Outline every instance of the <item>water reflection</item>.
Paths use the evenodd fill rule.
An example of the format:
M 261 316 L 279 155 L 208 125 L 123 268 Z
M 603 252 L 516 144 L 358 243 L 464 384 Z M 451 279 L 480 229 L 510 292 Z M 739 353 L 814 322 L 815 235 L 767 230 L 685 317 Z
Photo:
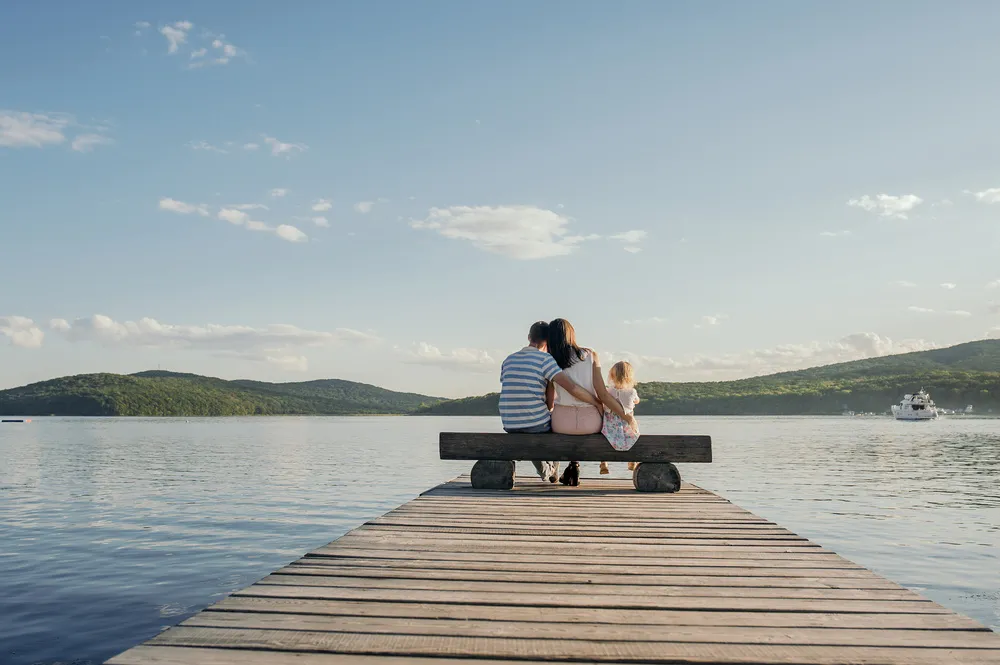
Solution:
M 495 419 L 373 418 L 122 419 L 37 419 L 29 425 L 0 429 L 0 622 L 0 661 L 12 663 L 98 662 L 173 623 L 436 484 L 468 470 L 469 464 L 437 460 L 436 433 L 441 430 L 500 431 Z M 646 433 L 709 433 L 715 438 L 715 464 L 683 466 L 686 477 L 990 626 L 1000 626 L 1000 421 L 951 419 L 928 423 L 842 418 L 642 418 Z M 627 475 L 623 465 L 611 465 L 616 475 Z

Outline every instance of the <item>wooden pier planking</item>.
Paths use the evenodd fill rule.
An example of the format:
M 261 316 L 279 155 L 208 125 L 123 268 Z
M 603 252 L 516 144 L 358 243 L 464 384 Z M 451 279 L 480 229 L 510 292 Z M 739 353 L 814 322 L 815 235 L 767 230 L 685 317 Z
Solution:
M 510 492 L 472 490 L 466 477 L 442 485 L 320 548 L 146 642 L 109 660 L 110 665 L 332 665 L 509 665 L 513 662 L 883 664 L 1000 663 L 1000 635 L 711 493 L 686 484 L 675 494 L 636 494 L 630 481 L 588 479 L 578 489 L 521 480 Z

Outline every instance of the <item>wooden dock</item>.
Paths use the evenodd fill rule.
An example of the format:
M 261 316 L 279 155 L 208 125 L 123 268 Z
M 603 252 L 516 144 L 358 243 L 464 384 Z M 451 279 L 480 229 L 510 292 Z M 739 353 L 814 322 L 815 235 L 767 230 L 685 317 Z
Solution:
M 675 494 L 640 494 L 629 481 L 589 479 L 577 489 L 521 480 L 513 491 L 474 491 L 465 476 L 445 484 L 355 530 L 142 644 L 107 661 L 113 665 L 286 665 L 449 665 L 491 662 L 893 664 L 1000 663 L 1000 635 L 709 492 L 686 484 Z

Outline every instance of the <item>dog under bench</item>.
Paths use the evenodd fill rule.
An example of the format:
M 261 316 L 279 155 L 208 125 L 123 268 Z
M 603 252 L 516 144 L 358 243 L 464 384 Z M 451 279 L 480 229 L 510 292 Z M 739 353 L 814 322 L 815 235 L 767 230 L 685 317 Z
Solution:
M 706 435 L 642 435 L 629 451 L 615 451 L 602 435 L 570 435 L 554 434 L 441 432 L 439 438 L 440 458 L 447 460 L 476 460 L 470 476 L 473 489 L 509 490 L 514 486 L 516 461 L 540 460 L 564 462 L 637 462 L 633 475 L 633 484 L 636 490 L 643 492 L 677 492 L 681 486 L 681 477 L 675 463 L 710 463 L 712 459 L 711 437 Z

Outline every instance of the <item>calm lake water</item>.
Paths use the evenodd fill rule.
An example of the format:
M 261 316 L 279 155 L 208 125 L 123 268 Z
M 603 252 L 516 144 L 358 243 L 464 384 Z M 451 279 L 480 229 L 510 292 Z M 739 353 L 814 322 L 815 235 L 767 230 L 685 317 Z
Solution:
M 441 430 L 499 431 L 498 418 L 364 418 L 276 417 L 209 419 L 36 419 L 28 425 L 0 425 L 0 664 L 99 663 L 368 520 L 469 469 L 471 464 L 437 460 L 436 434 Z M 1000 629 L 1000 420 L 945 419 L 929 423 L 900 423 L 887 419 L 835 418 L 668 418 L 641 417 L 644 433 L 712 434 L 716 463 L 681 465 L 683 476 L 995 629 Z M 597 474 L 596 464 L 584 465 L 585 474 Z

